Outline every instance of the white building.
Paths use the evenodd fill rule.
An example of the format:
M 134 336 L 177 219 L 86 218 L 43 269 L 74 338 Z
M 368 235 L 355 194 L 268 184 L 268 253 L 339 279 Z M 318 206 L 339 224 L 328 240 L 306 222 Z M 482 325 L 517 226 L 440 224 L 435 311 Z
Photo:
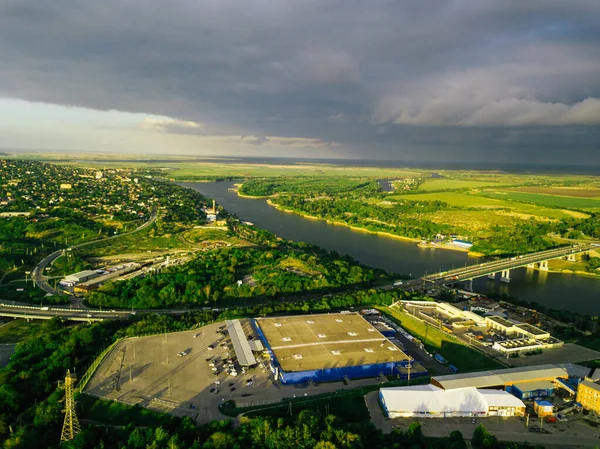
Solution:
M 66 276 L 64 280 L 70 282 L 75 283 L 79 283 L 84 282 L 97 277 L 101 275 L 95 271 L 91 270 L 85 270 L 80 272 L 79 272 Z
M 480 390 L 474 387 L 468 387 L 449 390 L 445 390 L 434 385 L 423 385 L 403 387 L 385 388 L 380 389 L 379 398 L 386 413 L 390 418 L 407 417 L 430 417 L 434 418 L 457 417 L 517 416 L 525 414 L 525 404 L 519 399 L 504 390 Z

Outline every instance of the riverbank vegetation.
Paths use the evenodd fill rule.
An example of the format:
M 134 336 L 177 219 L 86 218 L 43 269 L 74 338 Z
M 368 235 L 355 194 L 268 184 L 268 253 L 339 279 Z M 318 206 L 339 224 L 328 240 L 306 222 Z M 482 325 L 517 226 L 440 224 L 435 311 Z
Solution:
M 594 188 L 576 190 L 573 185 L 589 185 L 591 177 L 560 177 L 550 178 L 559 193 L 575 191 L 580 197 L 574 197 L 515 191 L 522 186 L 531 190 L 549 183 L 549 178 L 527 174 L 523 176 L 494 174 L 487 177 L 483 172 L 473 177 L 461 172 L 444 175 L 440 180 L 440 175 L 392 182 L 397 191 L 386 192 L 378 185 L 368 184 L 368 188 L 356 186 L 357 180 L 328 178 L 320 178 L 311 185 L 309 181 L 265 178 L 246 181 L 240 188 L 240 192 L 270 197 L 269 203 L 281 209 L 369 231 L 440 243 L 456 238 L 473 242 L 472 252 L 486 256 L 497 255 L 511 256 L 545 249 L 565 244 L 556 237 L 578 239 L 599 238 L 598 215 L 600 200 L 592 196 Z M 329 189 L 324 185 L 329 182 Z M 589 197 L 581 197 L 585 193 Z

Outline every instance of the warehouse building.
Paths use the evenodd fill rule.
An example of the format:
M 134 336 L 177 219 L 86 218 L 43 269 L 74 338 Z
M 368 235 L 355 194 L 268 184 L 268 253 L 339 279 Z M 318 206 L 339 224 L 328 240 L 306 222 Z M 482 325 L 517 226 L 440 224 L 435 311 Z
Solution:
M 357 313 L 310 315 L 270 318 L 258 318 L 252 321 L 256 331 L 269 354 L 271 369 L 277 379 L 283 383 L 290 384 L 312 381 L 317 382 L 369 377 L 375 377 L 381 374 L 392 375 L 402 375 L 398 368 L 408 366 L 408 356 Z
M 84 282 L 95 278 L 100 276 L 100 273 L 92 270 L 85 270 L 66 276 L 64 281 L 71 282 L 76 284 Z
M 446 390 L 430 384 L 426 385 L 380 389 L 379 397 L 382 407 L 389 418 L 408 417 L 429 417 L 433 418 L 462 417 L 513 416 L 522 416 L 525 412 L 525 405 L 521 400 L 502 390 L 481 390 L 474 387 L 468 387 Z
M 564 366 L 547 364 L 543 365 L 494 370 L 432 377 L 432 385 L 448 390 L 467 387 L 504 389 L 518 397 L 527 398 L 549 396 L 555 387 L 555 381 L 560 378 L 569 379 L 568 369 Z

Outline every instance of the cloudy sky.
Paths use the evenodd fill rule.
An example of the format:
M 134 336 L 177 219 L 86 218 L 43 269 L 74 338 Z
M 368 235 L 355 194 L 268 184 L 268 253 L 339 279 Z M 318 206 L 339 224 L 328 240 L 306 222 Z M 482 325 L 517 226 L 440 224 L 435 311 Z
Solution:
M 1 0 L 0 5 L 0 148 L 56 149 L 140 153 L 305 157 L 512 162 L 562 162 L 600 165 L 600 0 L 293 0 L 199 0 L 159 1 Z

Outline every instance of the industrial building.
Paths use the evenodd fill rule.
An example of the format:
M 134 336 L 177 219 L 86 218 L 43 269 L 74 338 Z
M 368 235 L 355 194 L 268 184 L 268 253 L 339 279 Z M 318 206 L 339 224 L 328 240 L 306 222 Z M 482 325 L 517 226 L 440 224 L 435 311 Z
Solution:
M 101 275 L 99 273 L 92 270 L 85 270 L 66 276 L 64 281 L 71 282 L 77 284 L 93 279 Z
M 469 387 L 484 388 L 494 388 L 503 389 L 519 398 L 525 399 L 539 397 L 549 396 L 558 385 L 556 379 L 569 379 L 568 367 L 548 364 L 529 367 L 523 367 L 468 373 L 455 374 L 432 377 L 432 384 L 446 390 Z
M 441 302 L 405 301 L 401 301 L 404 307 L 415 316 L 421 315 L 439 322 L 440 328 L 448 332 L 459 333 L 465 330 L 470 329 L 479 334 L 489 332 L 489 337 L 494 336 L 498 338 L 488 339 L 486 344 L 501 353 L 508 355 L 516 353 L 555 348 L 563 346 L 563 342 L 551 336 L 549 332 L 527 323 L 512 321 L 502 317 L 500 313 L 492 313 L 485 316 L 481 316 L 474 312 L 460 309 L 450 304 Z
M 408 365 L 408 356 L 357 313 L 342 313 L 336 314 L 307 315 L 271 318 L 258 318 L 253 321 L 255 329 L 270 356 L 270 366 L 276 378 L 282 382 L 291 384 L 312 381 L 317 382 L 377 376 L 381 374 L 403 376 L 399 369 Z
M 474 387 L 467 387 L 445 390 L 432 384 L 415 386 L 388 388 L 380 389 L 379 397 L 380 402 L 388 417 L 392 418 L 403 417 L 430 417 L 434 418 L 461 417 L 514 416 L 522 416 L 525 412 L 525 404 L 519 399 L 507 392 L 500 390 L 481 390 Z

